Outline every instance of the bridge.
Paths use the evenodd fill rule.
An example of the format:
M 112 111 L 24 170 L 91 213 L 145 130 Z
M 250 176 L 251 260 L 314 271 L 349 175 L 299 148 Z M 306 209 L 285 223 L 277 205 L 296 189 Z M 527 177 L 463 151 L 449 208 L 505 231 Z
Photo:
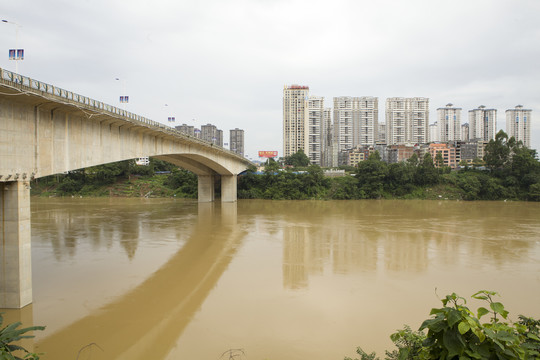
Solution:
M 32 302 L 30 208 L 30 183 L 32 179 L 108 163 L 148 156 L 157 158 L 179 166 L 196 174 L 198 178 L 198 202 L 211 202 L 215 200 L 214 183 L 221 181 L 221 202 L 235 202 L 237 198 L 237 175 L 253 163 L 239 155 L 151 120 L 104 103 L 0 68 L 0 241 L 2 245 L 0 249 L 0 308 L 20 308 Z

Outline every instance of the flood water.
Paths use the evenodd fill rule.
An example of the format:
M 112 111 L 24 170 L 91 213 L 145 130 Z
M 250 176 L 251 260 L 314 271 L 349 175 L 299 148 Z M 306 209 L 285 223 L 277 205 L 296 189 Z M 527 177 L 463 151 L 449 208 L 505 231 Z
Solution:
M 25 326 L 46 324 L 47 330 L 37 333 L 33 343 L 27 343 L 46 360 L 79 359 L 229 359 L 228 349 L 243 349 L 244 355 L 235 359 L 279 360 L 298 359 L 340 359 L 353 355 L 357 345 L 381 355 L 392 346 L 388 335 L 407 324 L 416 329 L 445 295 L 454 292 L 467 298 L 473 311 L 484 304 L 471 300 L 470 295 L 481 289 L 495 290 L 515 321 L 520 313 L 540 319 L 540 203 L 508 202 L 402 201 L 240 201 L 234 204 L 199 204 L 195 201 L 162 199 L 45 199 L 32 198 L 33 304 L 21 310 L 4 310 L 6 320 L 22 320 Z

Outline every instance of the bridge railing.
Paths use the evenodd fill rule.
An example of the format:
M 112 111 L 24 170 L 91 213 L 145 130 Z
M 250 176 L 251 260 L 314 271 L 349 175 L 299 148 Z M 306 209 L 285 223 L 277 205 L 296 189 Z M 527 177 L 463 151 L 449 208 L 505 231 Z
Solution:
M 113 115 L 121 117 L 128 121 L 160 129 L 162 131 L 178 137 L 183 137 L 192 141 L 209 146 L 213 146 L 213 144 L 198 138 L 189 135 L 179 131 L 171 127 L 105 103 L 63 89 L 10 71 L 0 68 L 0 81 L 5 84 L 20 90 L 32 90 L 47 94 L 82 105 L 87 109 L 99 111 L 101 113 L 105 112 Z M 223 151 L 245 160 L 242 156 L 235 153 L 229 150 L 218 147 Z

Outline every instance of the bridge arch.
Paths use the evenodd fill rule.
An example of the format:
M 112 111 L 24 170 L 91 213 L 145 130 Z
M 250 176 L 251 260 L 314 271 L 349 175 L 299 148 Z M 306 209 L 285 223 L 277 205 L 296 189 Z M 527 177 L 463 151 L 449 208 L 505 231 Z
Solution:
M 146 118 L 98 101 L 0 68 L 0 225 L 0 258 L 3 265 L 0 270 L 0 308 L 20 308 L 32 302 L 30 211 L 30 180 L 41 177 L 113 162 L 149 156 L 158 158 L 180 166 L 198 175 L 198 202 L 211 202 L 215 199 L 214 184 L 217 180 L 221 181 L 221 202 L 233 202 L 237 200 L 237 175 L 253 163 L 239 155 Z

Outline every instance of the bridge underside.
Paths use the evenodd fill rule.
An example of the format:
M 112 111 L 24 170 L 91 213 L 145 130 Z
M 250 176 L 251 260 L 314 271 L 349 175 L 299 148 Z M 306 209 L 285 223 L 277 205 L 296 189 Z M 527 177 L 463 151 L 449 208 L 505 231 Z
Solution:
M 36 178 L 118 161 L 150 156 L 170 162 L 193 172 L 198 176 L 198 202 L 210 202 L 215 200 L 214 184 L 221 180 L 221 202 L 235 202 L 237 198 L 237 175 L 249 166 L 250 162 L 238 155 L 184 134 L 166 126 L 88 98 L 23 77 L 17 82 L 6 80 L 5 71 L 0 68 L 0 166 L 0 308 L 20 308 L 32 302 L 30 207 L 30 180 Z

